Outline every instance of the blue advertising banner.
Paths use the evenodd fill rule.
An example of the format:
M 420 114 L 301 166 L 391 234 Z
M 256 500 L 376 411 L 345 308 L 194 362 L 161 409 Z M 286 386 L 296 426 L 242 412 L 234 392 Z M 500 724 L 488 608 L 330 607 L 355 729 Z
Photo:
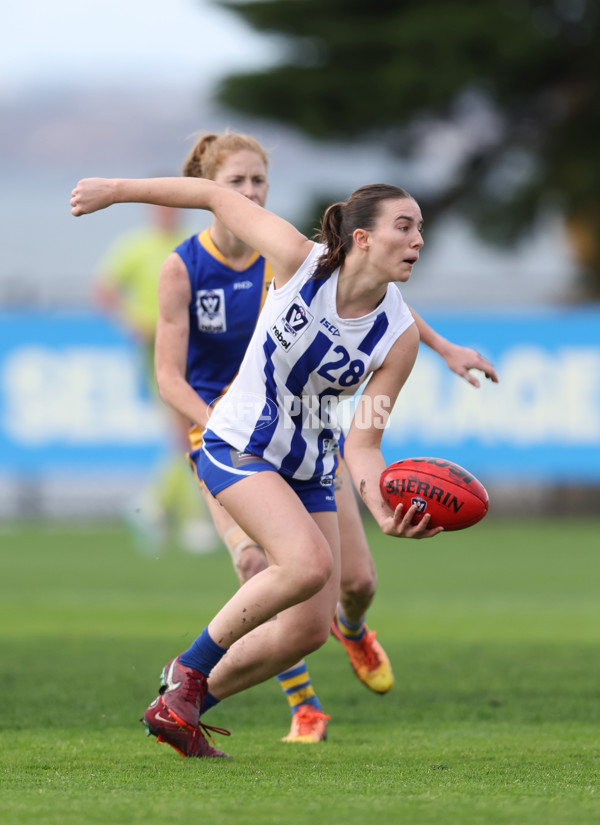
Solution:
M 494 384 L 483 378 L 478 390 L 451 372 L 440 358 L 422 347 L 413 371 L 395 407 L 383 440 L 386 463 L 408 456 L 437 456 L 453 460 L 485 481 L 541 482 L 567 484 L 600 482 L 600 310 L 594 309 L 554 309 L 517 312 L 427 313 L 426 319 L 435 329 L 454 342 L 473 347 L 495 364 L 501 383 Z
M 48 473 L 113 473 L 125 468 L 135 472 L 151 465 L 163 453 L 168 433 L 164 410 L 147 385 L 142 355 L 132 341 L 105 319 L 91 313 L 0 313 L 0 473 L 33 476 Z
M 600 484 L 600 308 L 554 310 L 458 313 L 450 310 L 423 313 L 429 323 L 448 339 L 477 349 L 494 363 L 501 380 L 497 385 L 483 379 L 481 389 L 476 389 L 450 371 L 439 357 L 422 347 L 415 367 L 395 407 L 382 441 L 387 463 L 409 456 L 446 457 L 466 467 L 485 483 L 497 481 Z M 166 449 L 169 430 L 164 407 L 147 388 L 140 351 L 114 325 L 93 313 L 4 313 L 0 313 L 0 475 L 117 473 L 124 470 L 142 471 L 156 461 Z

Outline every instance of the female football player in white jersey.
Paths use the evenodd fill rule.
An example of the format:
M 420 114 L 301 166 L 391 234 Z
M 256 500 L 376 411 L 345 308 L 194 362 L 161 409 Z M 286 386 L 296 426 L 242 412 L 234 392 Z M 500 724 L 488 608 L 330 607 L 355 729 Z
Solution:
M 120 201 L 141 201 L 210 209 L 224 226 L 250 250 L 256 249 L 272 263 L 276 279 L 237 377 L 211 417 L 198 461 L 200 474 L 217 499 L 264 551 L 272 564 L 245 583 L 215 617 L 194 644 L 165 668 L 165 690 L 148 711 L 158 736 L 189 755 L 222 755 L 204 741 L 197 721 L 210 672 L 210 694 L 221 699 L 277 673 L 323 643 L 329 631 L 339 587 L 339 538 L 332 485 L 339 429 L 330 406 L 338 397 L 352 393 L 371 375 L 361 400 L 361 423 L 352 425 L 347 441 L 347 460 L 363 499 L 386 534 L 423 538 L 437 534 L 423 523 L 411 527 L 412 512 L 390 512 L 381 500 L 377 482 L 384 463 L 379 448 L 384 420 L 414 362 L 419 339 L 410 312 L 396 289 L 388 289 L 388 283 L 407 280 L 422 246 L 420 209 L 405 191 L 389 186 L 362 187 L 344 203 L 329 208 L 323 224 L 323 245 L 314 244 L 289 225 L 247 198 L 207 181 L 171 179 L 139 181 L 82 181 L 73 194 L 73 214 L 84 214 Z M 176 405 L 192 420 L 197 420 L 197 393 L 180 385 Z M 277 622 L 266 621 L 279 613 Z
M 236 374 L 253 331 L 273 273 L 264 258 L 242 243 L 216 217 L 209 228 L 183 242 L 163 265 L 156 362 L 163 399 L 179 410 L 179 393 L 190 385 L 198 396 L 190 437 L 190 459 L 196 468 L 211 402 L 223 393 Z M 377 693 L 386 693 L 394 685 L 390 661 L 374 633 L 366 626 L 366 614 L 376 592 L 376 574 L 349 474 L 342 459 L 342 442 L 334 482 L 341 540 L 342 575 L 338 608 L 332 624 L 332 634 L 340 640 L 360 681 Z M 208 178 L 234 189 L 264 207 L 268 187 L 266 151 L 253 137 L 228 131 L 222 134 L 205 134 L 197 140 L 184 164 L 183 176 Z M 285 742 L 320 742 L 326 737 L 328 718 L 321 705 L 304 660 L 277 675 L 292 712 L 291 728 Z M 219 533 L 227 547 L 241 583 L 267 566 L 266 556 L 201 483 L 202 490 Z M 455 345 L 438 335 L 413 312 L 422 339 L 443 356 L 450 367 L 461 374 L 475 366 L 493 373 L 493 367 L 473 350 Z M 210 693 L 204 700 L 204 711 L 218 702 Z

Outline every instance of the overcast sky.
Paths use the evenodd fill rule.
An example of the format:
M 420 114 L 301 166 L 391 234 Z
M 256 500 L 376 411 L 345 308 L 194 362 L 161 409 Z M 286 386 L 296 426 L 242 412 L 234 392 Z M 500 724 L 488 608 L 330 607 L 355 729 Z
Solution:
M 237 15 L 217 8 L 208 0 L 16 0 L 5 5 L 0 32 L 0 94 L 7 96 L 17 95 L 27 86 L 43 84 L 85 84 L 117 80 L 124 84 L 151 80 L 166 85 L 189 83 L 197 88 L 203 79 L 210 82 L 233 69 L 263 65 L 274 57 L 276 48 L 271 38 L 262 37 L 245 25 Z
M 258 35 L 235 14 L 216 8 L 210 0 L 15 0 L 5 3 L 0 30 L 0 102 L 11 103 L 29 90 L 51 85 L 55 89 L 75 85 L 85 90 L 93 86 L 152 89 L 153 85 L 190 92 L 190 110 L 196 105 L 196 93 L 204 85 L 211 87 L 217 79 L 237 70 L 248 71 L 277 61 L 283 48 L 275 39 Z M 451 291 L 457 300 L 461 291 L 450 287 L 446 272 L 470 267 L 480 293 L 482 278 L 489 281 L 489 295 L 495 281 L 502 296 L 506 271 L 519 273 L 521 280 L 518 289 L 522 298 L 560 291 L 572 268 L 560 222 L 551 216 L 550 222 L 515 250 L 485 249 L 464 224 L 442 234 L 430 253 L 431 270 L 443 278 L 437 286 L 438 295 Z M 0 227 L 6 235 L 0 273 L 18 271 L 32 222 L 48 228 L 47 245 L 42 241 L 29 249 L 57 261 L 62 259 L 55 248 L 57 239 L 69 237 L 70 218 L 63 193 L 46 193 L 47 203 L 39 191 L 36 203 L 44 214 L 38 218 L 30 203 L 20 211 L 16 206 L 22 187 L 4 185 L 0 191 Z M 308 146 L 301 156 L 296 142 L 294 160 L 288 163 L 287 175 L 279 174 L 270 203 L 275 209 L 277 192 L 292 194 L 295 202 L 300 205 L 314 188 L 304 170 L 309 168 L 316 178 L 337 177 L 341 192 L 366 181 L 385 178 L 379 167 L 387 160 L 370 150 L 348 147 L 341 151 L 319 147 L 318 152 Z M 74 280 L 93 258 L 88 247 L 78 257 L 72 245 L 63 263 L 72 267 Z M 348 171 L 365 170 L 360 180 L 354 181 Z M 94 237 L 100 239 L 101 221 L 95 222 Z M 472 292 L 469 279 L 462 279 L 466 295 Z M 278 146 L 278 156 L 283 164 L 286 146 Z M 29 261 L 31 271 L 37 271 L 44 264 Z M 281 143 L 269 137 L 268 146 Z M 274 161 L 271 177 L 278 171 Z M 443 153 L 451 150 L 446 144 Z

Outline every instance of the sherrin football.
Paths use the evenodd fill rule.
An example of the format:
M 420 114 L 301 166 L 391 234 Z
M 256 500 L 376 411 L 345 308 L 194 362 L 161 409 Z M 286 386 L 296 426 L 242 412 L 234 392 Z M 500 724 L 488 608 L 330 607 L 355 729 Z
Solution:
M 472 526 L 481 520 L 488 512 L 489 498 L 485 487 L 467 470 L 453 462 L 446 459 L 430 457 L 419 457 L 400 460 L 388 466 L 381 475 L 380 488 L 382 496 L 393 511 L 400 502 L 404 505 L 404 513 L 414 503 L 419 509 L 412 523 L 417 524 L 427 512 L 431 515 L 429 527 L 443 526 L 446 531 L 459 530 Z

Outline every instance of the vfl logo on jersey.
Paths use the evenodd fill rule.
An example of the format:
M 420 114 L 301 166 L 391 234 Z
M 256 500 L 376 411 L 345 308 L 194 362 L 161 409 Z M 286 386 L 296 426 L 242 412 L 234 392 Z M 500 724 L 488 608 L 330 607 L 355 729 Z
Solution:
M 271 326 L 271 332 L 281 348 L 287 352 L 305 332 L 312 321 L 314 317 L 308 310 L 298 295 L 296 297 L 276 322 Z
M 196 294 L 196 311 L 198 322 L 198 327 L 201 332 L 212 333 L 222 333 L 227 331 L 224 290 L 221 288 L 198 290 Z

